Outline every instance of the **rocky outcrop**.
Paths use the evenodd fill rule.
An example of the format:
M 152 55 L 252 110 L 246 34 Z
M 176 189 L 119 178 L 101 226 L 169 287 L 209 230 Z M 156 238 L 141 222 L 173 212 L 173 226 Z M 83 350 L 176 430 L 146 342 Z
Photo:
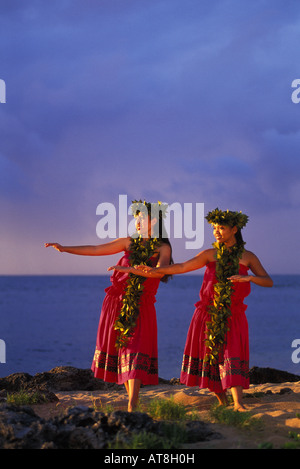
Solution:
M 253 367 L 250 370 L 250 383 L 253 384 L 276 383 L 295 382 L 300 381 L 300 376 L 288 372 L 275 369 L 266 367 L 267 368 Z
M 107 383 L 95 377 L 90 369 L 81 369 L 69 366 L 61 366 L 52 369 L 46 372 L 38 373 L 33 376 L 27 373 L 14 373 L 4 378 L 0 378 L 0 391 L 5 390 L 8 392 L 17 392 L 21 390 L 30 392 L 37 391 L 44 393 L 47 400 L 55 399 L 55 392 L 64 391 L 87 391 L 120 389 L 120 386 L 114 383 Z M 300 376 L 283 371 L 270 368 L 251 367 L 250 372 L 250 384 L 295 382 L 300 381 Z M 160 379 L 160 383 L 175 385 L 180 385 L 179 378 L 173 378 L 169 380 Z
M 45 420 L 36 415 L 32 408 L 28 406 L 15 406 L 6 404 L 6 394 L 22 391 L 40 396 L 40 402 L 54 402 L 58 400 L 54 392 L 65 391 L 83 391 L 120 389 L 120 386 L 94 378 L 92 371 L 67 366 L 55 368 L 49 371 L 32 376 L 26 373 L 16 373 L 0 379 L 0 433 L 0 448 L 9 449 L 23 449 L 27 448 L 46 449 L 101 449 L 112 448 L 116 445 L 125 445 L 132 439 L 133 435 L 145 432 L 153 436 L 155 448 L 162 448 L 162 440 L 166 439 L 164 423 L 155 421 L 147 414 L 138 412 L 130 413 L 122 411 L 107 413 L 99 412 L 91 408 L 83 407 L 72 407 L 65 414 Z M 300 380 L 300 376 L 270 368 L 253 367 L 250 371 L 250 380 L 252 384 L 296 382 Z M 186 442 L 204 441 L 222 437 L 210 429 L 209 425 L 201 421 L 187 421 L 183 423 Z M 174 378 L 169 381 L 160 379 L 161 384 L 180 385 L 179 379 Z M 291 390 L 283 388 L 285 392 Z
M 68 410 L 65 415 L 48 420 L 38 417 L 30 407 L 26 406 L 19 407 L 3 404 L 0 408 L 0 448 L 5 449 L 101 449 L 114 448 L 116 444 L 120 447 L 129 443 L 135 433 L 145 432 L 152 435 L 157 449 L 164 447 L 162 442 L 166 443 L 165 428 L 163 422 L 156 422 L 147 414 L 138 412 L 130 413 L 123 411 L 117 411 L 107 414 L 85 407 L 74 407 Z M 220 437 L 219 434 L 212 431 L 207 423 L 197 421 L 185 422 L 185 442 L 205 441 Z
M 119 389 L 119 386 L 114 383 L 107 383 L 94 377 L 92 371 L 88 369 L 81 369 L 69 366 L 61 366 L 52 369 L 46 372 L 38 373 L 33 376 L 27 373 L 14 373 L 4 378 L 0 378 L 0 390 L 5 389 L 11 392 L 15 392 L 21 389 L 25 390 L 38 389 L 48 390 L 53 392 L 58 391 L 75 391 L 80 390 L 84 391 L 103 390 L 107 390 L 114 387 Z

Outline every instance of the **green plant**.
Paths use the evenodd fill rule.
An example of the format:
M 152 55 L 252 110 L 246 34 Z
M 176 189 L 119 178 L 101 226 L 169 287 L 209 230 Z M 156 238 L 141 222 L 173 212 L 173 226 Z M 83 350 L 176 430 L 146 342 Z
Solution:
M 254 418 L 250 412 L 239 412 L 229 408 L 215 404 L 210 410 L 211 417 L 217 421 L 217 422 L 241 428 L 256 428 L 262 425 L 262 419 Z
M 290 431 L 288 434 L 289 437 L 295 440 L 300 442 L 300 433 L 298 433 L 294 431 Z
M 287 442 L 283 445 L 283 449 L 299 449 L 300 447 L 300 433 L 299 433 L 295 431 L 289 431 L 288 433 L 288 437 L 289 437 L 291 441 Z
M 21 390 L 21 391 L 9 394 L 8 392 L 7 397 L 7 404 L 24 405 L 31 405 L 40 403 L 43 398 L 43 396 L 37 392 L 31 393 L 24 390 Z M 44 400 L 46 401 L 45 397 Z
M 187 438 L 185 427 L 181 424 L 163 422 L 161 430 L 163 434 L 165 439 L 170 442 L 171 446 L 172 447 L 179 448 L 182 444 L 186 442 Z
M 299 449 L 299 442 L 293 441 L 288 441 L 290 442 L 286 442 L 283 446 L 282 449 Z
M 161 430 L 162 435 L 144 431 L 139 433 L 133 433 L 131 437 L 126 439 L 122 439 L 119 435 L 114 442 L 110 443 L 109 448 L 112 449 L 171 449 L 180 448 L 182 444 L 186 441 L 186 433 L 184 428 L 180 425 L 163 423 Z
M 162 449 L 163 445 L 160 437 L 152 433 L 144 432 L 134 434 L 131 438 L 124 440 L 119 436 L 117 437 L 115 441 L 109 444 L 109 449 Z
M 258 446 L 258 449 L 273 449 L 273 443 L 271 442 L 262 442 L 264 443 L 260 443 Z
M 110 413 L 114 411 L 114 408 L 112 404 L 102 404 L 101 400 L 100 403 L 96 403 L 96 400 L 93 400 L 93 407 L 95 411 L 100 411 L 104 413 Z
M 186 419 L 187 415 L 187 410 L 185 406 L 181 404 L 174 402 L 173 398 L 168 399 L 158 399 L 152 400 L 149 404 L 147 408 L 147 413 L 152 417 L 157 419 L 168 420 L 182 420 Z

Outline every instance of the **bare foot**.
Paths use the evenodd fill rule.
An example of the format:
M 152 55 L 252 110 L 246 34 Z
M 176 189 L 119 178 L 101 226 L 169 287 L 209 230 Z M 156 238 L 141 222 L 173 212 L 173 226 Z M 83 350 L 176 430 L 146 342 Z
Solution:
M 239 405 L 234 406 L 234 410 L 240 412 L 245 412 L 248 410 L 241 404 L 237 404 Z
M 228 406 L 228 401 L 227 397 L 226 392 L 221 392 L 223 393 L 215 393 L 215 395 L 217 398 L 219 406 Z
M 133 404 L 129 402 L 128 405 L 128 412 L 132 412 L 136 411 L 136 410 L 138 407 L 138 402 L 135 404 Z

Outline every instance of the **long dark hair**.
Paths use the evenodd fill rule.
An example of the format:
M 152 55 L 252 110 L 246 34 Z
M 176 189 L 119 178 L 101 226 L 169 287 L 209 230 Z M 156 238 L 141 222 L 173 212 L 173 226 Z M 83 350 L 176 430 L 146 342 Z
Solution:
M 159 212 L 158 223 L 158 227 L 159 229 L 158 236 L 162 243 L 162 244 L 166 244 L 170 246 L 171 251 L 170 264 L 170 265 L 175 263 L 172 257 L 172 246 L 168 237 L 166 236 L 167 234 L 163 219 L 163 217 L 161 211 Z M 162 282 L 167 283 L 170 278 L 172 278 L 172 275 L 164 275 L 161 279 Z M 149 215 L 151 218 L 151 207 L 149 211 Z
M 246 244 L 243 239 L 241 231 L 241 229 L 238 229 L 235 235 L 236 241 L 238 245 L 242 245 Z

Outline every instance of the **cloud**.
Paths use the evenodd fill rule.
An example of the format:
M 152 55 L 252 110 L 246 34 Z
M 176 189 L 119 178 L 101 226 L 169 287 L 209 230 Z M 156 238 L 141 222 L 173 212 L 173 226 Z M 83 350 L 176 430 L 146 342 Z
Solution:
M 1 178 L 1 207 L 6 215 L 1 224 L 5 239 L 11 239 L 12 230 L 17 244 L 19 231 L 25 232 L 32 246 L 50 231 L 80 239 L 95 238 L 96 208 L 101 201 L 117 203 L 119 194 L 128 194 L 128 199 L 142 197 L 170 202 L 205 202 L 209 209 L 224 205 L 247 211 L 259 218 L 283 210 L 288 214 L 299 207 L 299 107 L 291 102 L 291 84 L 298 74 L 295 46 L 299 41 L 300 10 L 296 2 L 238 2 L 223 0 L 209 2 L 166 0 L 158 2 L 61 0 L 45 3 L 37 0 L 29 2 L 2 2 L 0 24 L 3 39 L 0 43 L 0 51 L 3 63 L 1 74 L 7 85 L 7 103 L 0 106 L 0 123 L 2 131 L 0 160 Z

